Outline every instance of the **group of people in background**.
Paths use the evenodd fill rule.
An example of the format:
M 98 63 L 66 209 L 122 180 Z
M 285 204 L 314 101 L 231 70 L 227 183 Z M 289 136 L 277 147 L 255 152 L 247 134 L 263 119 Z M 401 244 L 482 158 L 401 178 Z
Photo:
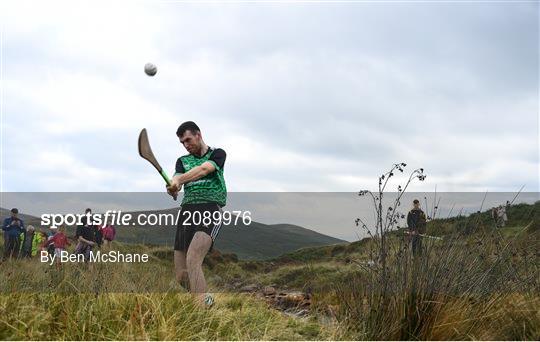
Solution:
M 4 240 L 4 245 L 3 260 L 22 258 L 32 258 L 42 251 L 59 256 L 68 246 L 72 245 L 70 239 L 74 242 L 75 246 L 74 254 L 83 254 L 87 261 L 90 256 L 90 251 L 104 247 L 107 251 L 111 249 L 111 242 L 116 238 L 116 231 L 115 227 L 111 225 L 101 226 L 88 224 L 88 222 L 83 220 L 82 224 L 77 226 L 74 238 L 68 238 L 65 226 L 47 229 L 42 227 L 38 230 L 32 225 L 25 226 L 24 222 L 19 216 L 19 212 L 17 208 L 12 208 L 10 217 L 4 219 L 2 227 Z M 92 213 L 89 207 L 84 213 Z

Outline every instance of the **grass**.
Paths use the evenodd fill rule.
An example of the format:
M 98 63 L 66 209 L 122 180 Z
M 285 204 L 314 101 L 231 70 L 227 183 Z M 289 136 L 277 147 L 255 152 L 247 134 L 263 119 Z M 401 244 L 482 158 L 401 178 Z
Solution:
M 440 340 L 456 339 L 461 340 L 540 340 L 540 317 L 538 308 L 540 303 L 539 222 L 529 208 L 520 208 L 534 220 L 522 226 L 513 225 L 498 230 L 488 226 L 478 226 L 467 234 L 460 230 L 464 221 L 449 223 L 445 220 L 432 222 L 427 233 L 443 232 L 444 240 L 424 240 L 426 254 L 421 258 L 413 258 L 402 233 L 392 233 L 389 238 L 390 253 L 385 275 L 379 265 L 368 266 L 375 244 L 368 239 L 349 244 L 301 249 L 266 262 L 240 262 L 230 265 L 222 265 L 214 270 L 224 282 L 241 280 L 247 283 L 313 291 L 313 301 L 316 314 L 325 314 L 327 306 L 337 307 L 339 324 L 352 339 L 369 340 L 415 340 L 419 339 Z
M 6 340 L 211 340 L 322 340 L 343 338 L 338 326 L 320 325 L 314 318 L 301 320 L 290 317 L 277 310 L 270 308 L 266 303 L 247 294 L 219 293 L 219 289 L 211 280 L 211 290 L 215 290 L 216 304 L 208 310 L 195 305 L 191 296 L 173 284 L 172 262 L 154 257 L 146 264 L 94 264 L 92 269 L 83 264 L 64 264 L 60 270 L 34 260 L 17 260 L 3 263 L 0 267 L 5 277 L 0 278 L 0 288 L 4 291 L 0 296 L 0 339 Z M 161 248 L 117 244 L 116 248 L 160 255 Z M 215 276 L 209 269 L 205 267 L 208 278 Z
M 540 316 L 537 309 L 540 302 L 540 266 L 538 258 L 539 242 L 537 233 L 529 234 L 526 227 L 481 232 L 469 235 L 457 233 L 446 237 L 444 241 L 424 240 L 427 245 L 423 257 L 414 258 L 403 240 L 395 236 L 389 240 L 391 246 L 386 269 L 377 267 L 363 269 L 338 286 L 336 292 L 340 306 L 341 322 L 347 325 L 355 339 L 394 340 L 486 339 L 491 340 L 538 340 L 540 336 Z
M 527 221 L 520 218 L 504 229 L 495 229 L 483 223 L 484 213 L 478 214 L 475 227 L 470 225 L 476 217 L 433 221 L 428 228 L 428 234 L 444 236 L 443 240 L 423 240 L 426 248 L 423 258 L 413 258 L 402 233 L 394 232 L 389 235 L 389 252 L 386 269 L 369 264 L 376 244 L 369 238 L 354 243 L 301 249 L 267 261 L 241 261 L 233 255 L 211 254 L 206 258 L 204 269 L 211 291 L 216 293 L 216 305 L 209 309 L 202 309 L 195 305 L 191 297 L 174 285 L 170 250 L 165 247 L 124 244 L 116 244 L 114 249 L 150 254 L 150 262 L 143 264 L 97 264 L 90 270 L 86 265 L 66 264 L 59 270 L 37 262 L 20 260 L 0 264 L 0 290 L 0 339 L 19 340 L 312 340 L 540 340 L 540 242 L 540 223 L 535 206 L 520 206 L 516 212 L 527 216 Z M 306 318 L 294 318 L 274 309 L 258 298 L 225 290 L 233 283 L 265 285 L 273 285 L 280 289 L 312 291 L 313 297 L 311 315 Z M 328 307 L 334 307 L 334 319 L 329 319 Z
M 216 305 L 209 309 L 198 308 L 187 294 L 164 293 L 136 294 L 119 293 L 99 294 L 18 293 L 0 296 L 0 339 L 7 340 L 248 340 L 282 340 L 337 339 L 337 331 L 326 328 L 313 321 L 302 321 L 287 317 L 275 310 L 268 309 L 265 304 L 246 295 L 218 294 Z

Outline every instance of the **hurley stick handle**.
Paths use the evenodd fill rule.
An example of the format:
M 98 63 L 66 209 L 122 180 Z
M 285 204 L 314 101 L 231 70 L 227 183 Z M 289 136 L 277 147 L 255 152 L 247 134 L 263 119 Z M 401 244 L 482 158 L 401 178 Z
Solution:
M 162 170 L 161 169 L 160 174 L 164 180 L 166 182 L 167 186 L 171 186 L 171 182 L 168 176 L 164 170 Z M 173 196 L 173 197 L 175 201 L 177 200 L 177 196 Z

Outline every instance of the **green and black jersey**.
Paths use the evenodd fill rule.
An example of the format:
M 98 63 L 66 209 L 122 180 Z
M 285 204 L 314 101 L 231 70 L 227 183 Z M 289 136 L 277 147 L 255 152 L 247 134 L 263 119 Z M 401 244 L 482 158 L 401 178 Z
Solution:
M 202 164 L 207 161 L 213 164 L 217 170 L 198 180 L 184 184 L 184 196 L 182 201 L 182 205 L 187 204 L 216 203 L 221 206 L 225 206 L 227 196 L 227 192 L 223 173 L 226 156 L 225 151 L 219 148 L 213 149 L 209 147 L 205 155 L 199 157 L 191 154 L 180 157 L 176 163 L 176 171 L 175 175 L 185 173 L 193 168 Z

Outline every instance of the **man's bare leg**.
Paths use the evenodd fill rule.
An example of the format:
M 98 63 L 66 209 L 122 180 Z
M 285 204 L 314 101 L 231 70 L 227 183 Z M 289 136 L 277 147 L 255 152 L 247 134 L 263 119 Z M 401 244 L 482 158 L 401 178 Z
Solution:
M 185 251 L 181 251 L 175 250 L 174 253 L 174 257 L 175 275 L 176 281 L 187 290 L 189 290 L 188 286 L 189 282 L 188 276 L 188 272 L 186 264 L 186 255 Z
M 202 268 L 202 264 L 206 255 L 210 248 L 212 241 L 211 237 L 205 233 L 200 231 L 195 233 L 187 252 L 186 261 L 189 279 L 190 281 L 190 290 L 199 303 L 203 305 L 206 289 L 206 282 Z

